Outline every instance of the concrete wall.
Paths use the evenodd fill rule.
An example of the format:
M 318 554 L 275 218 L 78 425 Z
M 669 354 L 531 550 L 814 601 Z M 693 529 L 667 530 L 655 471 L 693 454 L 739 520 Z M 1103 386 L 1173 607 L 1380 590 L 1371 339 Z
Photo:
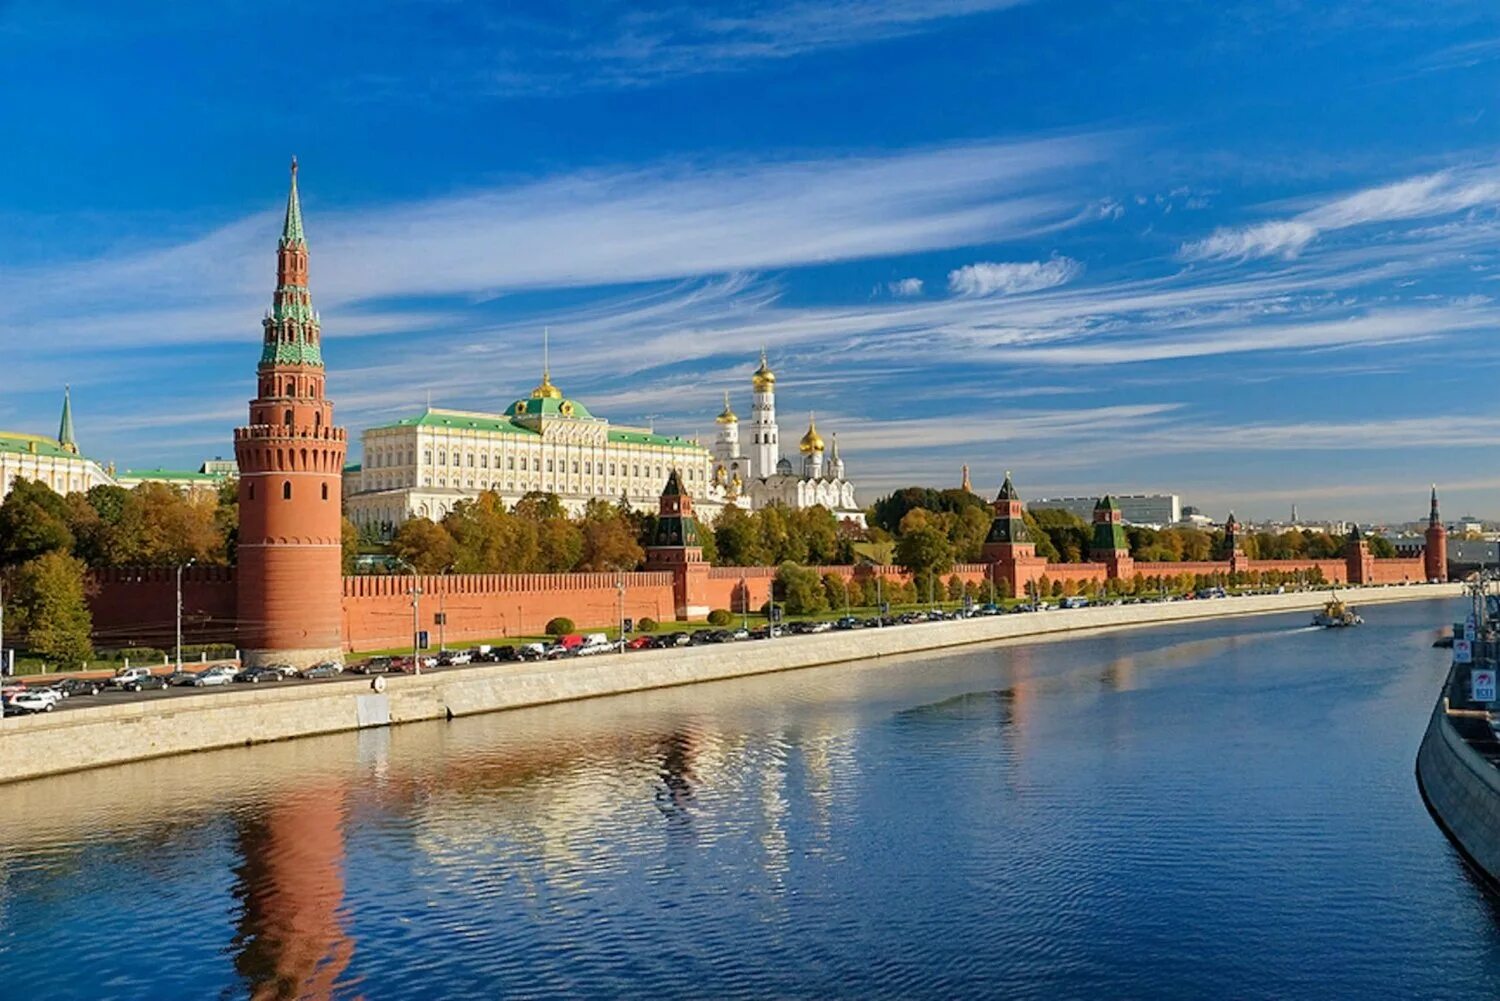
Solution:
M 148 698 L 119 704 L 2 720 L 5 753 L 0 755 L 0 782 L 177 753 L 421 720 L 702 682 L 963 645 L 1090 629 L 1142 626 L 1186 620 L 1314 609 L 1326 595 L 1308 592 L 1202 601 L 1100 607 L 787 638 L 752 643 L 641 652 L 553 662 L 495 665 L 389 678 L 385 694 L 374 694 L 365 679 L 353 678 L 320 684 L 215 692 L 157 700 Z M 1455 596 L 1462 592 L 1457 584 L 1361 590 L 1354 599 L 1358 604 Z
M 1417 757 L 1417 781 L 1425 802 L 1442 829 L 1493 886 L 1500 882 L 1500 772 L 1463 739 L 1458 730 L 1458 725 L 1487 730 L 1486 723 L 1475 717 L 1450 719 L 1441 700 L 1432 716 Z

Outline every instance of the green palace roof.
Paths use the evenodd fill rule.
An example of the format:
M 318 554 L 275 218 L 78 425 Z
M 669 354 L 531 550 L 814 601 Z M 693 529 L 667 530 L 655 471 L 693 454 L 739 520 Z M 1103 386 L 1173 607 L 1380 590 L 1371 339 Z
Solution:
M 564 399 L 532 398 L 518 401 L 509 408 L 506 416 L 493 416 L 441 410 L 428 410 L 420 415 L 373 427 L 368 430 L 385 430 L 412 427 L 446 428 L 504 434 L 535 436 L 540 434 L 538 429 L 517 419 L 538 416 L 559 418 L 596 420 L 581 403 Z M 680 448 L 698 448 L 697 443 L 685 438 L 634 430 L 608 429 L 608 442 L 619 444 L 641 444 Z M 526 411 L 512 417 L 522 403 L 526 405 Z M 571 408 L 567 413 L 561 408 L 570 403 Z
M 56 439 L 24 433 L 0 431 L 0 451 L 15 453 L 32 454 L 49 457 L 77 459 L 83 461 L 84 457 L 61 446 Z

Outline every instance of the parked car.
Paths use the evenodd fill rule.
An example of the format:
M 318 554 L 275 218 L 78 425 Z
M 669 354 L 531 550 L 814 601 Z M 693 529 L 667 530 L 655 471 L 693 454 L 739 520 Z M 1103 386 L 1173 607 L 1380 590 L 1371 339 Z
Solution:
M 49 698 L 40 690 L 28 690 L 12 695 L 7 704 L 7 710 L 24 713 L 34 713 L 51 712 L 59 699 Z
M 149 668 L 141 667 L 128 667 L 120 670 L 107 681 L 109 687 L 125 689 L 132 683 L 139 679 L 152 676 Z
M 196 682 L 198 678 L 197 672 L 185 670 L 180 671 L 175 671 L 164 677 L 169 686 L 193 686 Z
M 459 666 L 471 663 L 474 659 L 472 653 L 465 651 L 443 651 L 437 657 L 437 663 L 444 666 Z
M 282 681 L 284 676 L 275 666 L 258 666 L 244 669 L 233 676 L 234 682 L 256 684 L 263 682 Z
M 657 644 L 653 637 L 646 635 L 638 635 L 627 641 L 625 645 L 628 650 L 638 650 L 654 648 Z
M 140 692 L 148 690 L 166 690 L 169 686 L 167 676 L 148 674 L 130 680 L 119 686 L 123 691 Z
M 297 677 L 299 672 L 293 665 L 284 663 L 276 663 L 278 664 L 269 665 L 271 669 L 275 670 L 280 674 L 283 679 Z
M 13 692 L 9 697 L 9 701 L 13 702 L 19 698 L 34 696 L 47 701 L 55 705 L 63 700 L 64 696 L 49 686 L 39 685 L 22 686 L 19 691 Z
M 307 668 L 301 672 L 301 677 L 309 679 L 318 679 L 335 677 L 342 673 L 343 669 L 341 665 L 332 661 L 324 661 Z
M 206 687 L 224 685 L 232 682 L 237 672 L 232 668 L 214 667 L 196 673 L 192 684 L 196 687 Z
M 512 662 L 521 659 L 518 651 L 516 647 L 512 645 L 503 645 L 491 649 L 487 655 L 488 659 L 493 662 Z
M 349 670 L 355 673 L 371 675 L 389 673 L 393 668 L 393 659 L 388 656 L 376 656 L 365 661 L 351 666 Z
M 545 659 L 547 655 L 547 646 L 540 642 L 533 642 L 521 646 L 518 651 L 518 657 L 522 660 L 531 661 Z
M 65 678 L 55 683 L 51 687 L 58 691 L 65 697 L 76 695 L 96 695 L 103 691 L 104 679 L 80 678 Z

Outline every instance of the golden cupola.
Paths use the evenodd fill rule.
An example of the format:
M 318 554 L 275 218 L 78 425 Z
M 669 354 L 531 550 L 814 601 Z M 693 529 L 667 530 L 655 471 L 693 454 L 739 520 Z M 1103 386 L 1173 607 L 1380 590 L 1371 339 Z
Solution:
M 774 373 L 768 366 L 766 351 L 762 349 L 759 368 L 752 375 L 753 388 L 757 392 L 773 392 L 776 378 Z
M 724 395 L 724 406 L 723 410 L 716 418 L 716 422 L 720 424 L 733 424 L 738 423 L 738 417 L 733 411 L 730 404 L 728 391 Z
M 803 454 L 820 453 L 825 452 L 825 443 L 816 430 L 814 418 L 811 414 L 808 430 L 801 439 L 799 448 Z
M 544 369 L 541 383 L 531 391 L 532 399 L 561 399 L 563 395 L 560 389 L 550 382 L 550 373 Z

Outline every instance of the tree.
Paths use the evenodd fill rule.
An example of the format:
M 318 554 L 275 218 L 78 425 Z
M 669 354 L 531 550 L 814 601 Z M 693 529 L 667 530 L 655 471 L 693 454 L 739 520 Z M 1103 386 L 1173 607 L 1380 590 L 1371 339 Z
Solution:
M 360 531 L 348 517 L 342 517 L 341 522 L 341 539 L 342 573 L 347 576 L 353 574 L 356 569 L 360 543 Z
M 816 572 L 802 567 L 792 562 L 784 562 L 778 568 L 775 580 L 776 593 L 790 615 L 811 615 L 827 610 L 828 604 L 822 583 Z
M 36 557 L 21 566 L 16 574 L 8 608 L 11 614 L 7 621 L 25 635 L 27 649 L 59 665 L 74 667 L 93 657 L 91 642 L 92 619 L 85 598 L 85 564 L 67 553 L 53 550 Z
M 1028 509 L 1029 521 L 1039 533 L 1050 541 L 1058 562 L 1083 562 L 1087 555 L 1091 537 L 1090 526 L 1083 520 L 1065 509 Z M 1037 551 L 1041 552 L 1040 542 Z
M 753 566 L 766 564 L 769 558 L 761 541 L 759 527 L 751 515 L 736 506 L 725 506 L 714 524 L 713 534 L 715 539 L 719 565 L 732 566 Z
M 953 549 L 946 534 L 932 524 L 919 522 L 908 530 L 904 528 L 897 544 L 896 563 L 910 574 L 920 596 L 927 594 L 935 576 L 949 571 L 953 564 Z M 903 526 L 918 512 L 913 511 L 903 521 Z
M 75 540 L 67 522 L 67 508 L 62 497 L 40 482 L 16 479 L 0 507 L 0 565 L 19 565 L 46 553 L 57 551 L 71 552 Z
M 391 541 L 389 549 L 392 554 L 407 561 L 420 573 L 428 574 L 435 573 L 454 562 L 456 546 L 453 538 L 445 527 L 425 518 L 413 518 L 402 524 Z
M 603 518 L 585 518 L 581 528 L 582 553 L 577 569 L 584 571 L 630 571 L 639 567 L 645 556 L 628 520 L 616 514 Z

